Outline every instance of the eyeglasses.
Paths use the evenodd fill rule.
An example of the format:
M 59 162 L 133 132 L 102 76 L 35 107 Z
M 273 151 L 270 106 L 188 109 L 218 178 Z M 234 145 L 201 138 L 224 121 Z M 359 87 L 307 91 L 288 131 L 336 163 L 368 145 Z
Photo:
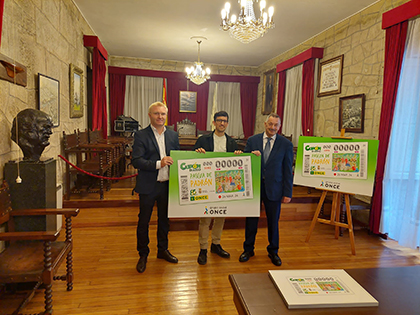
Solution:
M 228 123 L 228 120 L 218 119 L 214 120 L 218 123 Z

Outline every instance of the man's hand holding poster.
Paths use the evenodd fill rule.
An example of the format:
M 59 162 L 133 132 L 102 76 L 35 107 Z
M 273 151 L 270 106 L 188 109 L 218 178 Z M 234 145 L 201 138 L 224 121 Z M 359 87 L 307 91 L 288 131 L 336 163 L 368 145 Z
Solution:
M 208 152 L 204 154 L 184 151 L 172 151 L 171 156 L 175 162 L 170 169 L 169 194 L 169 204 L 168 213 L 169 217 L 251 217 L 260 215 L 260 168 L 261 158 L 251 154 L 234 155 L 233 153 L 224 153 Z

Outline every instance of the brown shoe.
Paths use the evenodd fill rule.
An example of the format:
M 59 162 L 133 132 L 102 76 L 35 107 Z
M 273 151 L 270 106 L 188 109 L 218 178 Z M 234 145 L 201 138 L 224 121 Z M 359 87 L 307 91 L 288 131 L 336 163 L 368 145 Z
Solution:
M 163 259 L 171 263 L 178 263 L 178 259 L 169 252 L 169 250 L 164 250 L 166 251 L 158 252 L 157 257 L 159 259 Z
M 144 257 L 140 257 L 140 259 L 139 259 L 137 264 L 136 269 L 139 273 L 143 273 L 145 271 L 146 267 L 147 260 L 147 256 L 142 256 Z

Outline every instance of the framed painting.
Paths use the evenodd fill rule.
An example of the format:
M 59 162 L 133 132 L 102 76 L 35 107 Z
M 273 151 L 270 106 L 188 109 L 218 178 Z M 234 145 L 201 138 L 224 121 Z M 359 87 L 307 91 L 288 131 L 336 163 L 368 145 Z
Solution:
M 275 92 L 276 80 L 276 74 L 275 69 L 269 71 L 264 73 L 263 78 L 263 94 L 262 111 L 262 115 L 267 115 L 273 112 L 275 112 L 274 105 Z
M 180 91 L 179 100 L 180 98 L 180 103 L 179 112 L 196 113 L 197 103 L 197 92 L 187 91 Z
M 320 63 L 318 78 L 318 97 L 341 93 L 343 63 L 344 55 L 339 56 L 331 59 Z
M 365 100 L 365 94 L 356 95 L 339 98 L 339 131 L 344 128 L 346 132 L 360 133 L 364 132 L 365 101 Z
M 83 71 L 75 65 L 70 64 L 70 118 L 76 118 L 83 117 L 83 94 L 84 96 L 83 87 L 84 89 L 83 82 Z
M 60 92 L 60 85 L 59 81 L 55 79 L 39 73 L 38 76 L 38 85 L 39 89 L 38 98 L 38 108 L 42 111 L 51 116 L 53 123 L 53 127 L 58 127 L 60 123 L 60 104 L 59 100 Z

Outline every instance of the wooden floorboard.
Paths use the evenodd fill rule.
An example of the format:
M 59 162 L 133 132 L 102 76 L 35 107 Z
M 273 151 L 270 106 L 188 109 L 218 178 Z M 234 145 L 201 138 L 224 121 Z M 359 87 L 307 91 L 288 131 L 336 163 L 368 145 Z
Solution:
M 196 261 L 199 250 L 197 230 L 171 231 L 169 236 L 171 252 L 179 258 L 179 264 L 171 264 L 156 258 L 156 224 L 150 224 L 151 251 L 145 273 L 140 275 L 135 268 L 137 261 L 135 226 L 138 211 L 138 207 L 82 208 L 78 217 L 74 219 L 74 250 L 73 254 L 75 279 L 73 291 L 67 293 L 65 284 L 56 282 L 53 287 L 54 315 L 86 314 L 93 315 L 147 314 L 151 315 L 164 314 L 224 314 L 229 315 L 237 314 L 233 301 L 232 292 L 227 275 L 234 273 L 258 273 L 276 269 L 364 268 L 375 267 L 410 266 L 420 263 L 420 252 L 398 246 L 396 242 L 371 235 L 364 229 L 355 230 L 356 255 L 351 255 L 349 238 L 347 232 L 337 240 L 334 236 L 334 227 L 321 224 L 316 225 L 309 243 L 304 243 L 311 221 L 280 221 L 280 247 L 279 254 L 284 264 L 280 267 L 273 266 L 266 254 L 267 233 L 265 228 L 259 230 L 257 237 L 255 255 L 249 262 L 243 263 L 238 262 L 244 238 L 244 228 L 225 229 L 222 238 L 222 245 L 231 255 L 231 259 L 223 259 L 214 254 L 209 253 L 207 266 L 197 265 Z M 24 314 L 32 314 L 43 310 L 43 292 L 39 291 L 24 310 Z M 8 295 L 0 295 L 0 314 L 7 314 L 18 301 Z M 106 223 L 121 224 L 113 226 Z

